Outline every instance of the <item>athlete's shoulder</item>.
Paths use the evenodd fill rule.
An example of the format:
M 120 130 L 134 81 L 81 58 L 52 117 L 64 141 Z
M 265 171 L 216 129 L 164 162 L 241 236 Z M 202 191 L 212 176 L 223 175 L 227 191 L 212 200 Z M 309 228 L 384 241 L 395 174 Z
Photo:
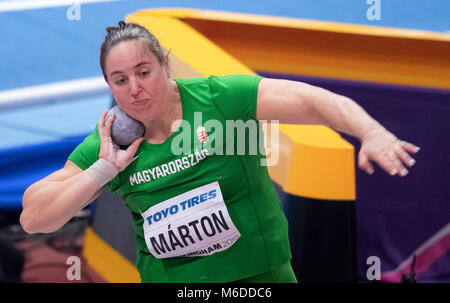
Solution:
M 207 77 L 178 78 L 174 79 L 179 85 L 197 85 L 201 84 L 214 85 L 220 84 L 239 83 L 257 80 L 261 79 L 262 77 L 258 75 L 240 74 L 231 74 L 227 75 L 211 75 Z
M 98 130 L 97 125 L 94 131 L 90 134 L 73 150 L 68 159 L 75 163 L 78 166 L 84 170 L 94 163 L 98 158 L 98 154 L 100 146 L 100 139 L 98 134 Z
M 194 77 L 190 78 L 175 78 L 174 80 L 180 87 L 180 85 L 185 86 L 199 85 L 206 83 L 208 83 L 208 77 Z
M 241 74 L 229 74 L 231 75 L 213 76 L 208 77 L 209 84 L 213 89 L 222 91 L 225 90 L 231 90 L 241 92 L 241 90 L 246 90 L 250 88 L 258 87 L 259 80 L 263 77 L 257 75 Z

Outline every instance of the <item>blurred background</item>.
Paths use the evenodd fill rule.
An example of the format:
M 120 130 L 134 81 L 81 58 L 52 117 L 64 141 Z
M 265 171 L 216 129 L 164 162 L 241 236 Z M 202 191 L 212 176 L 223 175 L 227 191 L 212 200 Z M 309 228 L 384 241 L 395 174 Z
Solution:
M 419 31 L 450 35 L 450 2 L 446 0 L 342 0 L 275 0 L 245 1 L 193 0 L 111 1 L 101 0 L 79 1 L 10 1 L 0 0 L 0 135 L 0 264 L 0 282 L 111 282 L 91 267 L 82 255 L 85 226 L 92 225 L 96 206 L 95 202 L 81 212 L 59 231 L 53 234 L 28 235 L 21 230 L 18 220 L 21 211 L 22 195 L 28 186 L 63 166 L 70 153 L 94 128 L 103 110 L 111 107 L 112 99 L 104 82 L 99 64 L 99 48 L 106 34 L 105 27 L 113 25 L 135 11 L 150 8 L 192 8 L 295 18 L 301 19 Z M 347 95 L 363 106 L 403 139 L 418 145 L 423 149 L 416 158 L 417 163 L 405 180 L 395 180 L 380 176 L 372 178 L 356 172 L 357 193 L 356 214 L 357 251 L 355 281 L 368 282 L 369 256 L 378 256 L 381 261 L 381 272 L 391 273 L 405 264 L 411 265 L 415 256 L 427 251 L 430 256 L 415 277 L 418 282 L 450 282 L 450 187 L 448 150 L 450 142 L 448 119 L 450 115 L 450 74 L 445 74 L 447 87 L 424 88 L 419 86 L 405 89 L 390 85 L 378 84 L 359 86 L 359 90 L 346 90 L 344 84 L 335 79 L 299 77 L 295 78 Z M 393 103 L 400 97 L 403 106 L 385 113 L 374 107 L 371 112 L 370 97 L 374 90 L 386 92 L 386 99 Z M 71 265 L 70 256 L 78 256 L 81 261 L 81 278 L 70 276 Z M 397 200 L 372 199 L 381 189 L 391 193 Z M 358 142 L 343 136 L 354 145 L 357 156 Z M 373 6 L 380 2 L 379 13 Z M 276 75 L 260 71 L 267 76 Z M 433 245 L 434 250 L 426 250 Z

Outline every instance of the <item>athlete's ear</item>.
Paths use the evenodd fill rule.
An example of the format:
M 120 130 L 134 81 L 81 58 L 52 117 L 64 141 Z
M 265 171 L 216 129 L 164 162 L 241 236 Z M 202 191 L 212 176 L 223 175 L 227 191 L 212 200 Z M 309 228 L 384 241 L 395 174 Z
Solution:
M 165 57 L 164 57 L 166 73 L 167 74 L 167 78 L 171 78 L 171 75 L 169 61 L 169 57 L 171 50 L 170 48 L 169 50 Z

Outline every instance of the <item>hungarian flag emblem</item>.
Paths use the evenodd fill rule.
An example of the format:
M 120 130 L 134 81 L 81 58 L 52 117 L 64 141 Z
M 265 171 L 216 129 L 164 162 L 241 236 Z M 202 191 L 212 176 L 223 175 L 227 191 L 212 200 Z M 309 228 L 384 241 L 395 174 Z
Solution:
M 200 126 L 197 129 L 197 134 L 198 138 L 202 144 L 203 143 L 204 143 L 208 137 L 207 133 L 204 127 Z

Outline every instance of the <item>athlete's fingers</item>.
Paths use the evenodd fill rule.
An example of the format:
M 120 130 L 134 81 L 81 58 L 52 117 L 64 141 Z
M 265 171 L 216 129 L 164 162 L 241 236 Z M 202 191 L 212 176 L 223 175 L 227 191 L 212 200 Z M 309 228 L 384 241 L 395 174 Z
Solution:
M 399 156 L 395 153 L 395 152 L 393 148 L 388 151 L 388 155 L 392 162 L 394 166 L 394 168 L 398 173 L 398 175 L 402 177 L 406 176 L 406 173 L 407 175 L 409 171 L 405 168 L 403 164 L 400 160 Z
M 364 152 L 360 152 L 358 159 L 358 164 L 359 168 L 365 171 L 369 174 L 373 174 L 374 170 L 372 165 L 369 160 L 368 156 Z
M 417 146 L 405 141 L 400 141 L 400 145 L 402 148 L 408 152 L 412 153 L 416 153 L 421 150 L 420 149 L 418 146 Z
M 393 176 L 395 175 L 399 172 L 397 167 L 396 166 L 396 165 L 389 154 L 389 153 L 384 152 L 386 153 L 377 154 L 373 155 L 373 156 L 371 160 L 375 161 L 379 166 L 389 174 Z
M 98 133 L 100 138 L 102 138 L 104 133 L 103 128 L 104 130 L 105 118 L 108 112 L 108 110 L 105 110 L 99 119 L 98 124 Z
M 402 148 L 401 144 L 399 144 L 394 147 L 395 152 L 402 162 L 406 164 L 410 167 L 411 167 L 414 165 L 416 161 Z
M 106 121 L 105 126 L 103 130 L 103 134 L 104 138 L 110 138 L 111 134 L 111 130 L 112 124 L 115 118 L 115 116 L 113 113 Z
M 139 147 L 139 145 L 143 142 L 144 138 L 142 137 L 141 137 L 137 139 L 126 149 L 127 153 L 131 156 L 134 156 Z M 133 160 L 135 160 L 134 158 Z

